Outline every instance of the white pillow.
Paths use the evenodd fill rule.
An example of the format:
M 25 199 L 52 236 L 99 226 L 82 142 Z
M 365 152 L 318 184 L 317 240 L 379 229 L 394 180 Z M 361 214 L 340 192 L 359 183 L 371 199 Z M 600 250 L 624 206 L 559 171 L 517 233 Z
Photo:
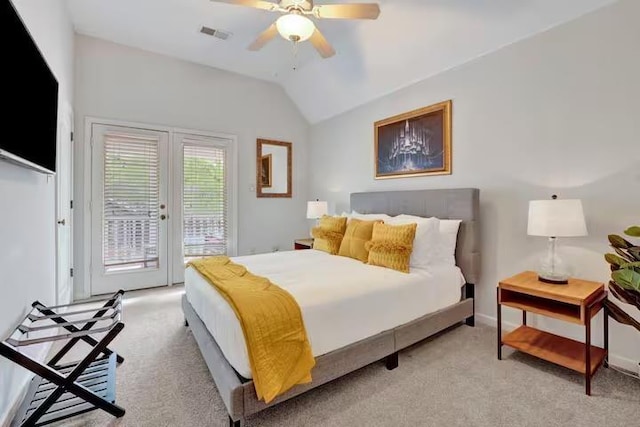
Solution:
M 439 219 L 434 217 L 430 218 L 417 217 L 406 215 L 402 215 L 385 220 L 385 224 L 396 225 L 402 225 L 416 223 L 417 227 L 410 259 L 410 268 L 427 268 L 431 265 L 437 264 L 438 260 L 435 257 L 439 250 L 437 249 L 440 244 Z
M 461 220 L 439 219 L 439 234 L 438 243 L 432 245 L 429 249 L 430 253 L 429 260 L 432 265 L 456 265 L 455 254 L 457 243 L 457 236 Z M 425 218 L 417 216 L 403 214 L 393 218 L 400 218 L 404 220 L 412 220 L 417 221 L 426 219 Z
M 371 221 L 376 220 L 383 220 L 385 221 L 391 218 L 389 215 L 385 214 L 363 214 L 359 213 L 354 210 L 354 212 L 353 210 L 349 216 L 349 214 L 345 215 L 342 216 L 346 216 L 350 218 L 355 218 L 363 220 Z
M 442 264 L 455 266 L 456 264 L 455 255 L 457 243 L 457 236 L 461 220 L 447 220 L 441 219 L 439 227 L 441 244 L 439 245 L 441 250 L 438 255 L 437 258 Z

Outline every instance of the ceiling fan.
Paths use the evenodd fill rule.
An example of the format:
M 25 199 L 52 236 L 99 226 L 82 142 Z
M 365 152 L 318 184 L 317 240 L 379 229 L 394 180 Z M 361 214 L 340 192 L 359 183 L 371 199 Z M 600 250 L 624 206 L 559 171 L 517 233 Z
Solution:
M 217 2 L 246 6 L 269 11 L 283 13 L 270 27 L 260 34 L 256 40 L 249 46 L 249 50 L 256 51 L 262 48 L 278 34 L 295 44 L 308 40 L 324 59 L 334 55 L 335 51 L 308 16 L 323 19 L 377 19 L 380 13 L 379 5 L 374 3 L 346 4 L 334 4 L 314 5 L 313 0 L 281 0 L 277 3 L 263 0 L 211 0 Z

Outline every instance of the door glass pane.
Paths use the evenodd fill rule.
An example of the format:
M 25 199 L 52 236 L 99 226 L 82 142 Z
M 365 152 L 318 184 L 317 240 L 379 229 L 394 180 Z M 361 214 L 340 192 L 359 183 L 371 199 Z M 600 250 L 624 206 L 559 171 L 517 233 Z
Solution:
M 159 142 L 158 138 L 117 133 L 107 133 L 104 140 L 104 189 L 103 234 L 103 265 L 105 272 L 138 270 L 148 268 L 159 268 Z
M 227 254 L 227 239 L 228 233 L 225 149 L 211 145 L 205 145 L 185 140 L 183 144 L 183 169 L 184 173 L 183 190 L 183 243 L 185 260 L 194 257 L 223 254 Z

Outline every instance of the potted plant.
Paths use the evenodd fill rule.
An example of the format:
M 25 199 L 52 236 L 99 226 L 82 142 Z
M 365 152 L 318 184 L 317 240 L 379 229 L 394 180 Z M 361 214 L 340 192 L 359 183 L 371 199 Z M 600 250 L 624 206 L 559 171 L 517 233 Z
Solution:
M 640 246 L 635 245 L 618 235 L 609 235 L 608 238 L 611 246 L 616 253 L 607 253 L 605 256 L 606 261 L 610 264 L 612 272 L 609 284 L 609 290 L 618 300 L 634 306 L 640 311 Z M 632 326 L 640 332 L 640 323 L 619 307 L 612 300 L 605 300 L 605 304 L 610 316 L 620 323 Z M 640 226 L 633 226 L 624 231 L 625 235 L 636 238 L 640 237 Z

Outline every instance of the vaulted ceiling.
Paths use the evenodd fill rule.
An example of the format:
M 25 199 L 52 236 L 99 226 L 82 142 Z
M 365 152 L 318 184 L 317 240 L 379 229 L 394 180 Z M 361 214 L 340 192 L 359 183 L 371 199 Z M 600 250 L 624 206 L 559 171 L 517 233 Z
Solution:
M 315 22 L 338 53 L 330 59 L 322 59 L 307 42 L 301 45 L 295 61 L 291 44 L 279 37 L 258 52 L 247 51 L 246 47 L 277 18 L 276 13 L 204 0 L 67 0 L 76 32 L 281 84 L 311 124 L 319 122 L 398 89 L 565 22 L 617 0 L 378 0 L 382 13 L 377 21 L 354 21 L 322 20 Z M 198 33 L 202 25 L 232 33 L 231 37 L 225 41 Z M 371 2 L 376 0 L 319 1 L 315 4 Z

